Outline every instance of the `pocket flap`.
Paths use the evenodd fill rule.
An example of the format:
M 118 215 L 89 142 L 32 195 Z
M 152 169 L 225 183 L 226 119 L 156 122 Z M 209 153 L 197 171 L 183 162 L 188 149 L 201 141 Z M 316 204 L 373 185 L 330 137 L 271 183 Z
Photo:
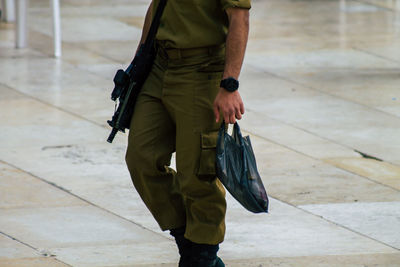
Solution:
M 201 136 L 201 145 L 203 149 L 212 148 L 216 148 L 218 135 L 218 131 L 212 131 L 214 132 L 202 133 Z

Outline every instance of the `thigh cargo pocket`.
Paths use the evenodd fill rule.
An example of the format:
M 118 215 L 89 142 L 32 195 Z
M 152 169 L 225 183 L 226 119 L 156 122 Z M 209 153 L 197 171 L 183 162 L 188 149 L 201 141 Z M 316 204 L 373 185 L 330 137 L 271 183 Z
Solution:
M 198 172 L 197 174 L 200 179 L 210 181 L 214 180 L 216 177 L 215 160 L 216 162 L 216 147 L 218 135 L 218 131 L 212 131 L 214 132 L 202 133 L 201 136 L 201 150 L 199 166 Z

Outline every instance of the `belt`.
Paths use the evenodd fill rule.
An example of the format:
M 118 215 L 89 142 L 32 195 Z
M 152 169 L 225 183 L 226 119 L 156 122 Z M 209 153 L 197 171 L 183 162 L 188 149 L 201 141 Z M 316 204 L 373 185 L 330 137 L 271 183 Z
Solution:
M 181 49 L 175 48 L 166 48 L 162 46 L 159 45 L 158 48 L 159 53 L 165 57 L 169 59 L 177 59 L 188 58 L 199 55 L 216 55 L 221 53 L 225 51 L 225 46 L 223 45 L 206 47 L 194 48 Z

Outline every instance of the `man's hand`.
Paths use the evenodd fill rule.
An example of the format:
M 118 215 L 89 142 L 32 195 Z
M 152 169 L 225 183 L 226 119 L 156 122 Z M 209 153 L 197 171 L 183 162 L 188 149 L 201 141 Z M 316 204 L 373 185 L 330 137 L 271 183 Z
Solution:
M 240 95 L 237 90 L 233 92 L 229 92 L 223 88 L 220 88 L 219 92 L 216 97 L 214 103 L 214 112 L 216 119 L 217 124 L 220 120 L 220 112 L 222 112 L 222 116 L 226 123 L 234 124 L 237 118 L 239 121 L 242 117 L 242 114 L 244 114 L 244 106 Z

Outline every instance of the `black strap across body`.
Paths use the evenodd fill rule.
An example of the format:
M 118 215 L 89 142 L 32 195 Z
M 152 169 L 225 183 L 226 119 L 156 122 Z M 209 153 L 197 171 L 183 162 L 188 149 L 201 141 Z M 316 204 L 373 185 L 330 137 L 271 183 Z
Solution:
M 148 33 L 145 42 L 141 44 L 134 58 L 129 66 L 125 71 L 121 69 L 118 70 L 113 80 L 115 85 L 110 98 L 117 103 L 118 100 L 118 106 L 116 108 L 111 120 L 106 121 L 113 128 L 107 140 L 111 144 L 118 131 L 125 132 L 125 129 L 129 129 L 137 97 L 151 70 L 155 57 L 156 51 L 154 41 L 155 43 L 155 37 L 160 24 L 161 17 L 167 2 L 167 0 L 161 0 L 154 16 Z

